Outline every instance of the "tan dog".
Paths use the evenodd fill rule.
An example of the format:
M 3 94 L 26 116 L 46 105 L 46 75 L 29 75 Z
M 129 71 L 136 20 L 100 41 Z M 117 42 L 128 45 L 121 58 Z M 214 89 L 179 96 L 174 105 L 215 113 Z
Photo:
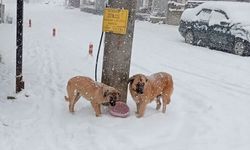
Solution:
M 170 103 L 172 92 L 173 94 L 173 83 L 172 76 L 169 74 L 164 72 L 160 72 L 158 73 L 153 74 L 150 76 L 146 76 L 142 74 L 137 74 L 129 78 L 129 89 L 132 96 L 132 97 L 136 103 L 137 107 L 137 117 L 142 117 L 144 114 L 146 107 L 146 105 L 156 99 L 157 105 L 156 109 L 159 110 L 161 106 L 161 103 L 160 98 L 162 98 L 163 105 L 162 112 L 165 113 L 166 111 L 166 105 Z
M 88 77 L 81 76 L 77 76 L 72 78 L 68 81 L 67 88 L 68 97 L 65 96 L 65 100 L 69 101 L 69 110 L 70 112 L 74 112 L 74 106 L 81 96 L 85 98 L 87 100 L 91 102 L 92 106 L 95 110 L 96 116 L 100 116 L 101 112 L 101 108 L 100 108 L 102 103 L 108 103 L 113 106 L 115 105 L 116 101 L 120 99 L 120 92 L 114 88 L 109 86 L 102 83 L 96 82 L 90 78 Z

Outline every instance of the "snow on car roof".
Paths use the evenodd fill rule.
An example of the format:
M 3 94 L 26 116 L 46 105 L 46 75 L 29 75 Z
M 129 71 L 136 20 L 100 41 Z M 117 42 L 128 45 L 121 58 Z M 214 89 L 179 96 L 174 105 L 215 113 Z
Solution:
M 201 9 L 206 8 L 214 10 L 222 10 L 226 12 L 231 21 L 235 22 L 239 22 L 246 25 L 250 25 L 250 3 L 244 2 L 225 2 L 219 1 L 221 2 L 210 1 L 212 2 L 206 2 L 200 5 L 195 8 L 191 9 L 187 9 L 183 14 L 181 19 L 184 20 L 191 21 L 195 19 L 194 17 Z

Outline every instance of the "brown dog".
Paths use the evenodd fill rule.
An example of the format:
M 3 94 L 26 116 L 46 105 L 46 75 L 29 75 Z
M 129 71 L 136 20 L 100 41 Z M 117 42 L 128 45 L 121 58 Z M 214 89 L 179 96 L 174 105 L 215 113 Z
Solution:
M 81 96 L 85 98 L 87 100 L 91 102 L 92 106 L 95 110 L 96 116 L 100 116 L 101 112 L 101 104 L 105 103 L 109 103 L 110 105 L 114 106 L 117 100 L 119 100 L 120 96 L 121 95 L 119 91 L 114 88 L 109 86 L 102 83 L 96 82 L 91 79 L 92 78 L 81 76 L 77 76 L 72 78 L 68 81 L 67 88 L 68 97 L 65 96 L 65 100 L 70 102 L 69 103 L 69 110 L 70 112 L 74 112 L 74 106 Z
M 172 92 L 173 94 L 173 83 L 172 76 L 169 74 L 164 72 L 160 72 L 158 73 L 153 74 L 150 76 L 146 76 L 142 74 L 137 74 L 129 78 L 129 89 L 132 96 L 132 97 L 136 103 L 137 107 L 137 117 L 142 117 L 144 114 L 146 107 L 146 105 L 156 99 L 157 105 L 156 109 L 159 110 L 161 106 L 161 103 L 160 98 L 162 98 L 163 105 L 162 112 L 165 113 L 166 109 L 166 105 L 170 103 Z

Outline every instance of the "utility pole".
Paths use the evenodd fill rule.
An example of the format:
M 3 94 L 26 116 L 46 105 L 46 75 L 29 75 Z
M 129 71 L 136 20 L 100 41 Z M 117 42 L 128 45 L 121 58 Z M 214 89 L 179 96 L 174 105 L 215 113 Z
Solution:
M 4 1 L 0 0 L 0 23 L 4 23 L 4 15 L 5 9 L 4 11 L 5 8 L 3 4 L 3 2 Z
M 152 12 L 153 0 L 149 0 L 148 3 L 148 9 L 151 14 Z
M 127 88 L 128 84 L 127 83 L 129 76 L 130 67 L 131 55 L 134 30 L 135 19 L 136 7 L 137 0 L 109 0 L 108 4 L 110 8 L 121 9 L 126 9 L 129 11 L 128 20 L 127 33 L 123 35 L 122 34 L 106 33 L 105 36 L 105 42 L 104 51 L 103 62 L 102 77 L 102 81 L 103 83 L 116 88 L 117 89 L 121 92 L 121 100 L 126 102 L 127 98 Z
M 16 48 L 17 46 L 16 53 L 16 93 L 20 92 L 23 88 L 24 90 L 24 84 L 22 72 L 22 61 L 23 55 L 22 57 L 23 47 L 23 0 L 17 0 L 17 11 L 16 34 Z

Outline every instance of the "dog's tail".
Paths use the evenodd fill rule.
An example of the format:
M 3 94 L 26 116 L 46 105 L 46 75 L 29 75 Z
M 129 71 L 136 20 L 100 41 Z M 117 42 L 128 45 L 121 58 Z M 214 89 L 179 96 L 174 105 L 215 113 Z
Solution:
M 65 100 L 68 101 L 69 101 L 69 98 L 66 96 L 64 96 Z

